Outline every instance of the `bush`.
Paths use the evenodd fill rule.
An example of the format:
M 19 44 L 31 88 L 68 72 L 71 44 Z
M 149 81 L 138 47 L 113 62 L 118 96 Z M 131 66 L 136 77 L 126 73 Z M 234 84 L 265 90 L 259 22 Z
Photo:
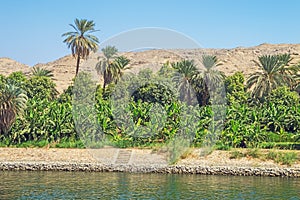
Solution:
M 44 76 L 32 76 L 28 81 L 26 85 L 26 90 L 29 98 L 33 98 L 42 100 L 46 99 L 49 100 L 54 100 L 58 93 L 55 87 L 56 87 L 55 83 L 49 78 Z
M 249 98 L 249 94 L 247 92 L 246 94 L 246 89 L 244 84 L 245 80 L 244 75 L 243 76 L 242 72 L 237 72 L 232 75 L 227 77 L 226 77 L 225 81 L 226 97 L 229 105 L 237 103 L 246 103 L 248 98 Z
M 297 92 L 291 91 L 286 87 L 278 87 L 278 88 L 273 90 L 267 99 L 268 103 L 272 103 L 277 106 L 278 105 L 283 105 L 289 107 L 298 106 L 299 104 L 299 96 Z
M 169 104 L 175 100 L 175 96 L 171 90 L 167 87 L 161 84 L 155 83 L 146 83 L 146 84 L 138 88 L 132 95 L 135 102 L 137 102 L 139 99 L 145 102 L 159 103 L 163 105 L 168 104 Z
M 6 78 L 8 82 L 12 81 L 12 82 L 20 84 L 17 86 L 20 86 L 25 83 L 26 83 L 27 79 L 27 78 L 23 72 L 19 71 L 15 72 L 13 72 Z
M 16 122 L 13 126 L 11 130 L 10 134 L 13 135 L 12 140 L 12 144 L 19 144 L 28 141 L 32 141 L 36 142 L 46 140 L 50 143 L 53 142 L 58 142 L 63 139 L 79 139 L 78 135 L 76 134 L 72 114 L 72 108 L 70 103 L 60 103 L 57 101 L 52 101 L 36 99 L 30 99 L 27 103 L 28 104 L 23 116 L 18 118 Z

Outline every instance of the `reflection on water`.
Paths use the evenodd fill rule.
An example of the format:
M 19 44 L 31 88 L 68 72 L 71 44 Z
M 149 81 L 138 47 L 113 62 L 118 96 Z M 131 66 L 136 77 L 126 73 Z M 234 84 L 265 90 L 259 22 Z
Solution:
M 0 184 L 0 199 L 296 199 L 300 199 L 300 179 L 294 178 L 248 177 L 218 176 L 190 175 L 151 174 L 108 173 L 74 172 L 14 172 L 2 171 L 0 174 L 1 183 Z

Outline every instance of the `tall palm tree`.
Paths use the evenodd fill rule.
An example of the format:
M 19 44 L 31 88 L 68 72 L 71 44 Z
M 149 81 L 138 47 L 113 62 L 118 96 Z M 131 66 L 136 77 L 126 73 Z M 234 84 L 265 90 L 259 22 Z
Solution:
M 1 90 L 0 97 L 0 132 L 4 133 L 4 135 L 6 135 L 15 121 L 17 115 L 22 114 L 22 113 L 26 107 L 27 97 L 26 92 L 12 83 L 7 83 L 2 91 Z
M 33 67 L 32 70 L 32 74 L 33 76 L 46 77 L 53 77 L 53 72 L 50 70 L 45 69 L 40 67 Z
M 270 94 L 271 91 L 279 86 L 285 85 L 290 86 L 295 79 L 293 75 L 292 68 L 288 66 L 288 65 L 291 60 L 290 54 L 283 54 L 281 55 L 265 55 L 258 57 L 259 62 L 254 61 L 261 71 L 256 72 L 250 75 L 247 81 L 247 87 L 251 92 L 252 96 L 255 98 L 261 99 L 266 96 Z
M 104 57 L 105 58 L 101 57 L 98 58 L 99 62 L 95 65 L 97 66 L 95 67 L 98 73 L 99 74 L 103 75 L 103 92 L 105 92 L 105 89 L 107 85 L 113 81 L 113 76 L 117 71 L 116 66 L 112 65 L 112 64 L 111 60 L 117 56 L 118 50 L 116 47 L 112 46 L 106 46 L 106 47 L 102 49 L 102 50 Z
M 77 76 L 79 69 L 80 61 L 81 57 L 82 59 L 86 59 L 89 55 L 90 51 L 92 51 L 96 52 L 98 48 L 98 45 L 99 41 L 97 37 L 91 34 L 92 33 L 96 31 L 94 27 L 95 27 L 95 23 L 91 20 L 91 21 L 84 19 L 78 20 L 80 19 L 75 19 L 75 22 L 74 20 L 75 25 L 71 24 L 69 25 L 76 31 L 67 32 L 62 35 L 62 37 L 66 37 L 64 41 L 63 42 L 67 44 L 68 48 L 71 48 L 72 54 L 77 60 L 76 63 L 76 75 L 74 76 Z
M 180 99 L 187 102 L 189 106 L 191 103 L 192 105 L 192 99 L 195 93 L 194 87 L 193 86 L 193 82 L 195 82 L 198 77 L 199 73 L 199 72 L 196 66 L 192 60 L 183 60 L 175 63 L 171 63 L 171 65 L 177 72 L 179 72 L 174 75 L 173 80 L 177 83 L 180 95 Z

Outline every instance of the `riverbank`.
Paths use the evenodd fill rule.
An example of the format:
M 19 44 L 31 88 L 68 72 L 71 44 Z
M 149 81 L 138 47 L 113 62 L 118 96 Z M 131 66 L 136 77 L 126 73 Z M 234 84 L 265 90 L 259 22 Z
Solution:
M 289 166 L 280 164 L 273 161 L 259 158 L 255 158 L 247 156 L 239 158 L 232 158 L 232 151 L 221 151 L 217 150 L 205 156 L 200 155 L 200 149 L 192 149 L 173 165 L 168 164 L 165 153 L 158 150 L 144 149 L 117 149 L 113 148 L 93 149 L 82 149 L 28 148 L 0 148 L 0 170 L 26 170 L 35 171 L 39 170 L 48 171 L 82 171 L 105 172 L 126 172 L 149 173 L 199 174 L 249 176 L 268 176 L 291 177 L 300 177 L 300 164 L 299 159 Z M 261 155 L 270 150 L 260 150 Z M 242 152 L 247 150 L 238 150 Z

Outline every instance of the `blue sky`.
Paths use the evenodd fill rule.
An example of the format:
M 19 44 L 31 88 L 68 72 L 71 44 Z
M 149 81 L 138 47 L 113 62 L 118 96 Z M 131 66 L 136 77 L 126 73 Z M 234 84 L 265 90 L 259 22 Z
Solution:
M 1 4 L 0 18 L 1 22 L 0 37 L 0 57 L 8 57 L 29 65 L 52 61 L 70 53 L 63 41 L 62 33 L 72 30 L 69 24 L 73 22 L 75 18 L 84 18 L 95 21 L 97 29 L 101 30 L 94 34 L 102 41 L 114 35 L 127 30 L 142 27 L 161 27 L 175 30 L 185 34 L 194 39 L 204 47 L 211 48 L 233 48 L 239 46 L 254 46 L 263 43 L 300 43 L 300 1 L 296 0 L 193 0 L 180 1 L 173 0 L 108 0 L 104 1 L 96 0 L 0 0 Z

